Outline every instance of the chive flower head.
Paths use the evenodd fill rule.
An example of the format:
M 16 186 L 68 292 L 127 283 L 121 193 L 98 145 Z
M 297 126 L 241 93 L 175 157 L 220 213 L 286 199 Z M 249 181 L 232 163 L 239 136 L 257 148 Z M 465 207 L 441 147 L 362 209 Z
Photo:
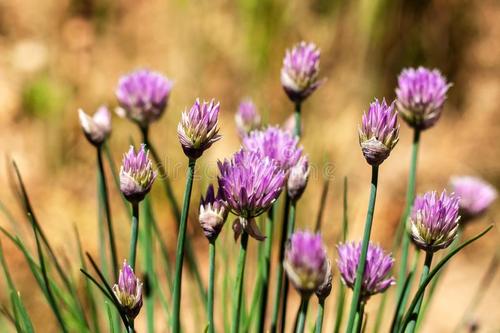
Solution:
M 288 194 L 292 201 L 297 201 L 302 195 L 307 185 L 310 172 L 310 169 L 308 159 L 306 155 L 302 155 L 296 164 L 290 168 L 287 184 L 287 190 Z
M 96 111 L 93 116 L 90 116 L 81 109 L 78 110 L 80 124 L 85 136 L 90 143 L 95 146 L 99 146 L 109 137 L 111 130 L 111 115 L 107 107 L 101 106 Z
M 459 211 L 462 217 L 462 222 L 479 216 L 485 212 L 491 205 L 494 202 L 498 195 L 496 190 L 493 186 L 482 179 L 470 176 L 461 176 L 451 178 L 451 187 L 453 192 L 460 198 L 459 205 Z
M 121 307 L 125 312 L 129 318 L 135 318 L 139 313 L 143 303 L 142 294 L 143 283 L 135 276 L 133 269 L 129 266 L 125 259 L 122 269 L 120 270 L 118 284 L 115 284 L 112 289 Z
M 251 99 L 244 99 L 239 105 L 237 111 L 235 115 L 235 121 L 240 137 L 243 137 L 252 131 L 260 128 L 262 120 L 260 115 L 255 105 Z
M 152 162 L 149 157 L 149 151 L 146 150 L 144 143 L 136 154 L 134 147 L 131 145 L 129 151 L 124 155 L 120 173 L 120 188 L 125 198 L 131 202 L 139 202 L 143 200 L 145 196 L 150 190 L 157 175 L 156 171 L 153 170 Z
M 199 221 L 204 233 L 204 234 L 209 241 L 215 241 L 223 227 L 227 218 L 229 211 L 226 201 L 223 199 L 221 191 L 219 189 L 216 196 L 212 183 L 208 187 L 205 197 L 202 196 L 200 202 Z

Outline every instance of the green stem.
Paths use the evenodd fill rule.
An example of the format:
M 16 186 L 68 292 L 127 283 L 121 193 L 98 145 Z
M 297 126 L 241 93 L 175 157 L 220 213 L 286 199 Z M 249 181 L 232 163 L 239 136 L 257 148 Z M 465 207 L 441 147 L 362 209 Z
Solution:
M 106 218 L 108 233 L 108 238 L 109 238 L 112 262 L 114 276 L 114 280 L 117 281 L 118 277 L 118 262 L 117 255 L 116 246 L 112 224 L 108 193 L 102 156 L 102 146 L 97 146 L 97 155 L 99 172 L 102 200 L 103 201 Z
M 400 222 L 399 233 L 402 233 L 402 251 L 400 267 L 398 281 L 404 281 L 407 271 L 408 254 L 409 250 L 410 241 L 408 233 L 406 231 L 406 227 L 407 219 L 411 209 L 415 197 L 416 175 L 417 163 L 420 139 L 420 130 L 415 129 L 413 139 L 411 161 L 410 165 L 409 180 L 407 189 L 405 209 Z M 397 298 L 400 297 L 402 290 L 402 284 L 397 284 Z
M 272 248 L 273 233 L 274 223 L 273 219 L 274 211 L 274 204 L 268 212 L 268 217 L 266 223 L 266 237 L 264 245 L 264 262 L 262 268 L 261 276 L 262 282 L 262 287 L 260 295 L 260 306 L 259 315 L 257 319 L 258 327 L 258 332 L 264 332 L 265 321 L 266 317 L 269 284 L 270 268 L 270 260 Z
M 346 332 L 351 333 L 354 327 L 354 321 L 357 310 L 360 304 L 361 289 L 366 263 L 366 258 L 369 244 L 376 198 L 378 178 L 378 166 L 372 166 L 372 172 L 370 192 L 370 196 L 367 213 L 362 244 L 361 253 L 357 270 L 354 289 L 351 304 L 348 326 Z
M 132 225 L 130 245 L 129 256 L 129 264 L 135 271 L 136 255 L 137 243 L 139 231 L 139 203 L 137 202 L 133 202 L 132 205 Z
M 233 317 L 231 333 L 235 333 L 239 332 L 240 326 L 240 321 L 242 301 L 243 287 L 245 268 L 246 257 L 247 253 L 248 235 L 246 232 L 243 232 L 241 236 L 241 244 L 239 256 L 237 266 L 237 272 L 235 284 L 235 292 L 232 297 L 235 297 L 233 304 L 233 311 L 232 313 Z
M 159 177 L 163 184 L 166 196 L 172 209 L 177 226 L 180 227 L 181 215 L 178 203 L 171 185 L 170 180 L 167 176 L 165 168 L 155 148 L 149 140 L 148 132 L 148 128 L 141 128 L 144 142 L 148 148 L 158 169 Z M 185 242 L 187 264 L 190 271 L 194 277 L 200 294 L 206 307 L 206 293 L 198 266 L 190 239 L 188 237 Z
M 315 329 L 315 333 L 321 333 L 322 331 L 323 322 L 324 314 L 324 299 L 319 299 L 319 303 L 317 319 Z
M 146 277 L 149 282 L 149 286 L 147 291 L 145 294 L 145 299 L 147 330 L 148 333 L 154 333 L 154 309 L 155 301 L 154 301 L 157 283 L 156 276 L 154 269 L 154 241 L 152 235 L 153 228 L 152 226 L 154 218 L 149 196 L 144 199 L 143 209 L 144 207 L 144 214 L 143 240 L 144 257 L 146 268 Z
M 209 274 L 208 297 L 207 304 L 208 308 L 207 312 L 208 322 L 208 333 L 215 333 L 214 314 L 214 283 L 215 261 L 215 253 L 216 255 L 215 241 L 210 241 L 209 246 Z
M 100 171 L 99 162 L 98 160 L 97 170 L 98 168 L 97 181 L 98 207 L 98 220 L 97 218 L 98 226 L 99 252 L 101 269 L 106 274 L 108 274 L 108 258 L 106 252 L 106 238 L 105 233 L 104 210 L 104 200 L 105 202 L 103 191 L 102 177 Z
M 303 333 L 304 331 L 307 314 L 308 306 L 310 297 L 308 296 L 303 296 L 301 300 L 301 304 L 299 314 L 298 312 L 298 317 L 296 321 L 297 322 L 297 326 L 295 332 L 296 333 Z
M 295 121 L 295 130 L 294 134 L 300 138 L 301 136 L 301 102 L 297 102 L 296 104 L 295 102 L 295 109 L 294 113 Z
M 362 301 L 359 306 L 359 308 L 356 314 L 355 325 L 356 332 L 359 333 L 362 331 L 364 315 L 365 302 Z
M 187 223 L 191 195 L 196 161 L 193 159 L 189 159 L 186 182 L 181 219 L 180 221 L 176 255 L 176 264 L 173 299 L 173 312 L 172 316 L 173 322 L 173 332 L 180 332 L 180 308 L 181 296 L 182 276 L 182 272 L 184 253 L 184 245 L 186 237 Z
M 270 332 L 275 333 L 278 327 L 278 321 L 281 299 L 281 294 L 283 282 L 283 264 L 285 249 L 285 245 L 287 238 L 287 234 L 288 218 L 290 207 L 290 199 L 287 194 L 285 197 L 285 203 L 282 225 L 279 253 L 277 269 L 276 283 L 273 309 L 271 325 Z
M 284 282 L 282 298 L 283 299 L 282 303 L 283 309 L 282 307 L 281 322 L 281 332 L 284 332 L 285 328 L 287 308 L 288 295 L 289 285 L 289 280 L 287 274 L 284 277 Z M 296 202 L 291 202 L 289 214 L 288 226 L 287 231 L 287 236 L 286 240 L 290 239 L 291 236 L 295 228 Z
M 418 301 L 414 310 L 412 313 L 412 317 L 410 321 L 407 326 L 407 332 L 412 333 L 415 331 L 416 323 L 418 319 L 419 314 L 423 299 L 424 295 L 422 294 Z M 419 285 L 420 288 L 422 286 L 430 271 L 431 264 L 432 262 L 433 252 L 429 251 L 426 254 L 424 265 L 421 275 Z

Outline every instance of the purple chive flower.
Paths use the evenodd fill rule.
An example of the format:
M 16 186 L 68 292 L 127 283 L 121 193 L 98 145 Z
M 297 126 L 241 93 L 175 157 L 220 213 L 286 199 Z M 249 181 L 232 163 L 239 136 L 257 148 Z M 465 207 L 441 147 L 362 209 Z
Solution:
M 320 234 L 314 234 L 309 232 L 297 231 L 291 237 L 287 245 L 285 253 L 285 257 L 283 265 L 288 277 L 296 289 L 303 294 L 309 294 L 315 291 L 324 281 L 328 273 L 328 261 L 322 239 Z
M 285 174 L 274 161 L 267 157 L 262 157 L 260 154 L 242 149 L 233 155 L 232 159 L 217 162 L 220 174 L 218 177 L 219 188 L 231 211 L 239 217 L 233 225 L 236 238 L 244 230 L 251 236 L 259 240 L 265 239 L 256 225 L 254 218 L 261 214 L 270 208 L 270 207 L 279 196 L 285 183 Z
M 315 291 L 315 293 L 320 300 L 324 300 L 330 295 L 332 288 L 333 275 L 332 268 L 330 260 L 327 260 L 327 273 L 323 281 L 318 287 Z
M 468 176 L 462 176 L 460 177 L 453 177 L 451 180 L 451 186 L 454 193 L 460 198 L 459 205 L 459 210 L 462 217 L 462 223 L 465 220 L 469 220 L 482 214 L 487 210 L 497 197 L 497 191 L 492 185 L 479 178 Z
M 133 269 L 129 266 L 125 260 L 122 268 L 120 271 L 118 284 L 115 284 L 112 289 L 122 308 L 129 318 L 135 318 L 139 313 L 143 303 L 142 296 L 142 288 L 143 284 L 135 275 Z
M 381 247 L 370 243 L 368 249 L 365 268 L 361 290 L 361 300 L 366 301 L 373 295 L 384 292 L 391 286 L 395 284 L 395 279 L 389 275 L 394 263 L 394 260 L 391 255 L 386 253 Z M 343 283 L 350 288 L 354 289 L 359 260 L 361 253 L 361 243 L 347 242 L 349 243 L 342 243 L 337 245 L 338 257 L 337 264 Z
M 319 73 L 320 51 L 314 43 L 307 43 L 303 41 L 294 46 L 291 50 L 287 50 L 283 62 L 283 66 L 281 70 L 281 83 L 286 93 L 291 100 L 296 103 L 300 103 L 316 90 L 325 80 L 318 80 Z
M 445 79 L 437 69 L 432 70 L 422 67 L 416 68 L 418 69 L 409 68 L 402 71 L 398 78 L 398 86 L 396 90 L 397 100 L 396 105 L 404 120 L 411 126 L 420 130 L 424 130 L 433 126 L 440 117 L 443 106 L 447 96 L 447 92 L 451 85 L 447 83 Z
M 460 219 L 459 212 L 459 197 L 452 193 L 449 196 L 444 190 L 439 197 L 436 191 L 432 191 L 416 197 L 409 220 L 409 230 L 411 237 L 418 248 L 429 252 L 433 252 L 448 247 L 453 241 L 457 234 Z
M 385 98 L 381 103 L 376 99 L 370 105 L 369 110 L 362 115 L 362 125 L 358 128 L 359 136 L 359 142 L 364 156 L 367 162 L 373 166 L 378 166 L 389 156 L 391 151 L 397 143 L 399 139 L 399 125 L 397 121 L 397 112 L 394 111 L 394 103 L 387 105 Z
M 303 149 L 298 147 L 298 138 L 293 134 L 286 132 L 275 126 L 270 126 L 265 129 L 251 132 L 250 134 L 243 138 L 242 145 L 244 149 L 255 152 L 264 157 L 268 157 L 276 162 L 284 171 L 288 171 L 293 166 L 297 164 Z
M 157 72 L 146 70 L 138 70 L 121 77 L 119 81 L 118 86 L 115 93 L 121 108 L 118 113 L 120 116 L 128 118 L 139 124 L 142 128 L 146 128 L 151 123 L 159 119 L 167 106 L 173 82 L 161 74 Z
M 189 111 L 182 112 L 182 118 L 178 125 L 177 131 L 178 137 L 184 152 L 190 159 L 196 159 L 200 157 L 206 149 L 208 149 L 214 142 L 218 141 L 221 137 L 218 133 L 218 116 L 220 107 L 220 103 L 216 103 L 213 99 L 209 102 L 204 101 L 201 104 L 199 99 L 197 99 Z
M 200 202 L 199 221 L 205 235 L 210 242 L 215 241 L 221 230 L 227 218 L 229 211 L 226 201 L 222 198 L 222 193 L 219 189 L 216 196 L 215 193 L 214 188 L 212 184 L 210 184 L 207 190 L 206 196 L 201 198 Z
M 235 121 L 240 137 L 243 137 L 252 131 L 261 128 L 261 117 L 254 103 L 249 99 L 244 99 L 239 105 L 237 111 L 235 115 Z
M 142 201 L 146 194 L 149 192 L 157 174 L 153 169 L 152 163 L 149 157 L 149 151 L 146 150 L 144 143 L 136 154 L 133 146 L 131 146 L 128 152 L 124 155 L 120 173 L 120 188 L 122 193 L 131 203 Z
M 307 185 L 310 169 L 307 156 L 303 155 L 294 166 L 290 168 L 287 184 L 287 188 L 288 194 L 292 201 L 297 201 L 302 195 Z
M 80 124 L 85 135 L 88 141 L 95 146 L 99 146 L 108 138 L 111 131 L 111 116 L 109 110 L 104 106 L 100 106 L 91 118 L 88 114 L 86 114 L 82 109 L 78 109 Z

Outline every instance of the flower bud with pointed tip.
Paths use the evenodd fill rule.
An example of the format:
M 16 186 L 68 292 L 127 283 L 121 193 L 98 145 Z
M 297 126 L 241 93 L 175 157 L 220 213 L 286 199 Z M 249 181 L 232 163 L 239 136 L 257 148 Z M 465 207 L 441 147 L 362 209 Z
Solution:
M 263 237 L 255 222 L 254 218 L 267 211 L 279 196 L 285 183 L 285 172 L 272 160 L 268 157 L 263 157 L 258 153 L 241 149 L 230 160 L 218 161 L 218 166 L 219 172 L 218 181 L 219 189 L 227 203 L 229 208 L 238 218 L 233 225 L 233 229 L 240 232 L 245 231 L 251 236 L 262 241 Z M 238 236 L 239 232 L 234 235 Z
M 427 252 L 435 252 L 441 249 L 447 248 L 457 236 L 460 218 L 459 213 L 459 198 L 453 193 L 449 195 L 444 190 L 439 197 L 435 190 L 416 197 L 409 219 L 409 225 L 408 225 L 410 236 L 417 247 Z
M 296 289 L 304 295 L 309 295 L 317 289 L 324 281 L 328 272 L 328 262 L 325 249 L 320 234 L 315 234 L 308 232 L 296 231 L 291 237 L 287 245 L 285 253 L 284 268 L 290 280 Z
M 135 318 L 139 313 L 143 303 L 142 296 L 142 290 L 143 284 L 135 275 L 133 269 L 129 266 L 125 260 L 119 274 L 119 279 L 118 284 L 115 284 L 112 289 L 121 307 L 129 318 Z
M 214 188 L 212 184 L 210 184 L 207 190 L 206 196 L 201 198 L 200 203 L 199 221 L 204 233 L 208 240 L 212 242 L 216 240 L 227 218 L 229 210 L 220 190 L 219 189 L 216 196 L 215 193 Z
M 327 260 L 327 275 L 326 273 L 325 278 L 323 281 L 315 291 L 315 293 L 320 300 L 323 301 L 330 295 L 332 289 L 332 285 L 333 275 L 332 268 L 330 260 Z
M 291 167 L 288 178 L 287 184 L 287 188 L 288 194 L 292 201 L 296 201 L 300 199 L 307 185 L 310 171 L 310 169 L 307 156 L 303 155 L 299 160 L 295 166 Z
M 376 99 L 370 105 L 369 110 L 362 115 L 362 125 L 358 128 L 359 136 L 359 142 L 364 156 L 367 162 L 373 166 L 378 166 L 389 156 L 391 151 L 397 143 L 399 139 L 399 125 L 397 121 L 397 112 L 394 111 L 394 103 L 387 105 L 385 98 L 381 103 Z
M 218 141 L 221 137 L 218 133 L 218 117 L 220 106 L 219 102 L 216 103 L 214 99 L 209 102 L 203 101 L 202 104 L 198 98 L 189 111 L 182 112 L 182 118 L 178 125 L 177 132 L 180 143 L 185 154 L 192 159 L 196 159 L 200 157 L 206 149 L 208 149 L 214 142 Z
M 361 289 L 361 297 L 362 301 L 367 301 L 372 295 L 383 292 L 391 286 L 395 284 L 395 279 L 389 276 L 394 263 L 394 260 L 390 254 L 385 253 L 383 249 L 376 245 L 369 243 L 364 274 Z M 337 264 L 341 277 L 343 283 L 350 288 L 354 289 L 358 266 L 361 253 L 361 243 L 347 242 L 349 243 L 341 243 L 337 245 L 338 257 Z
M 120 189 L 127 200 L 133 203 L 137 203 L 143 200 L 145 196 L 150 190 L 157 175 L 156 171 L 153 170 L 152 162 L 149 157 L 149 151 L 146 150 L 144 143 L 136 154 L 133 146 L 131 146 L 128 152 L 124 155 L 120 173 Z
M 108 138 L 111 131 L 111 115 L 109 111 L 106 106 L 100 106 L 91 118 L 88 114 L 87 114 L 81 109 L 78 110 L 80 123 L 82 129 L 87 139 L 91 144 L 95 146 L 99 146 Z
M 307 43 L 303 41 L 294 46 L 291 50 L 287 50 L 283 62 L 283 66 L 281 70 L 281 83 L 286 93 L 291 100 L 296 103 L 300 103 L 316 90 L 324 81 L 318 79 L 319 73 L 320 51 L 314 43 Z
M 249 99 L 244 99 L 239 105 L 237 111 L 235 115 L 235 121 L 240 137 L 243 137 L 252 131 L 261 128 L 261 117 L 254 103 Z
M 158 72 L 143 69 L 132 72 L 120 78 L 115 94 L 121 108 L 117 112 L 119 116 L 126 117 L 135 122 L 142 128 L 147 128 L 149 124 L 159 119 L 166 108 L 173 85 L 173 82 Z
M 468 176 L 462 176 L 460 177 L 453 177 L 451 180 L 451 187 L 454 193 L 460 198 L 459 205 L 459 211 L 462 217 L 461 219 L 461 223 L 471 220 L 482 215 L 491 205 L 497 197 L 497 191 L 492 185 L 479 178 Z
M 410 68 L 404 69 L 398 77 L 398 86 L 396 90 L 397 99 L 396 106 L 402 117 L 410 126 L 416 129 L 423 130 L 430 128 L 437 122 L 441 115 L 443 106 L 447 96 L 447 92 L 451 85 L 447 83 L 445 79 L 437 69 L 431 70 L 423 67 L 416 68 L 418 69 Z

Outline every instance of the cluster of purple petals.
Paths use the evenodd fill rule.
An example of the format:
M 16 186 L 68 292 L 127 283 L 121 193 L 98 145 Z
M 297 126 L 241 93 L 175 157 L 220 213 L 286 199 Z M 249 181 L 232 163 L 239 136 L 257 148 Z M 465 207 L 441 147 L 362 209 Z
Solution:
M 392 149 L 397 143 L 399 139 L 399 125 L 397 121 L 397 113 L 394 109 L 394 103 L 388 105 L 384 99 L 381 103 L 376 99 L 370 105 L 369 110 L 362 115 L 362 124 L 359 130 L 359 141 L 365 158 L 370 165 L 379 165 L 388 157 Z
M 149 157 L 149 152 L 145 149 L 145 145 L 143 143 L 137 154 L 132 145 L 128 152 L 124 155 L 120 172 L 120 188 L 125 197 L 132 202 L 136 202 L 141 201 L 148 192 L 149 192 L 157 174 L 153 169 L 152 162 Z
M 237 111 L 235 115 L 235 120 L 239 135 L 243 137 L 252 131 L 261 128 L 261 117 L 257 110 L 256 106 L 250 99 L 246 99 L 241 102 L 238 107 Z
M 255 152 L 264 157 L 268 157 L 276 162 L 280 168 L 286 171 L 297 164 L 302 153 L 302 149 L 298 145 L 298 138 L 294 135 L 275 126 L 270 126 L 262 130 L 253 131 L 242 139 L 242 145 L 245 150 Z
M 485 212 L 497 197 L 497 191 L 492 185 L 479 178 L 468 176 L 463 176 L 459 177 L 453 177 L 451 180 L 451 186 L 453 191 L 460 199 L 459 205 L 462 218 L 469 219 L 480 215 Z
M 459 204 L 460 198 L 453 193 L 449 195 L 444 191 L 439 195 L 434 191 L 419 196 L 415 199 L 410 217 L 410 234 L 415 244 L 420 248 L 426 251 L 434 252 L 440 249 L 443 249 L 449 246 L 455 238 L 457 233 L 460 219 L 459 212 Z
M 314 43 L 307 43 L 303 41 L 295 45 L 291 50 L 287 50 L 283 62 L 283 66 L 281 70 L 281 82 L 284 89 L 290 99 L 294 102 L 301 102 L 319 87 L 323 82 L 323 80 L 318 80 L 319 72 L 320 51 L 319 50 Z
M 226 202 L 223 197 L 222 193 L 219 189 L 216 194 L 213 186 L 211 183 L 208 187 L 205 197 L 202 196 L 200 202 L 200 208 L 199 221 L 205 236 L 206 236 L 209 241 L 214 241 L 219 234 L 227 218 L 229 211 Z
M 218 133 L 218 118 L 220 107 L 220 103 L 216 102 L 212 98 L 211 102 L 196 100 L 190 110 L 182 113 L 182 117 L 177 129 L 178 137 L 184 152 L 189 158 L 196 159 L 200 157 L 206 149 L 207 149 L 222 137 Z
M 394 260 L 390 254 L 385 253 L 381 247 L 369 243 L 365 268 L 361 290 L 361 296 L 365 301 L 372 295 L 383 292 L 391 286 L 395 284 L 395 279 L 389 276 L 394 263 Z M 357 270 L 361 253 L 361 243 L 350 242 L 337 245 L 338 256 L 337 265 L 341 275 L 342 280 L 349 288 L 353 289 L 355 284 Z
M 284 266 L 290 280 L 298 290 L 306 292 L 313 292 L 323 283 L 327 274 L 328 262 L 322 239 L 320 234 L 314 234 L 309 232 L 297 231 L 291 236 L 286 249 Z
M 132 268 L 124 261 L 122 269 L 120 271 L 118 283 L 113 286 L 113 291 L 120 304 L 122 308 L 126 312 L 128 317 L 135 318 L 138 314 L 142 306 L 143 302 L 142 297 L 142 282 L 136 277 Z
M 397 108 L 406 122 L 411 126 L 418 129 L 423 130 L 433 126 L 440 117 L 443 105 L 447 97 L 447 92 L 451 85 L 446 82 L 446 80 L 438 70 L 430 70 L 424 67 L 420 67 L 416 69 L 412 68 L 404 69 L 398 77 L 398 86 L 396 90 L 397 100 Z
M 142 127 L 147 127 L 150 123 L 159 119 L 163 113 L 167 105 L 173 83 L 168 79 L 159 73 L 143 69 L 135 71 L 120 78 L 115 94 L 120 105 L 124 112 L 120 113 L 121 116 L 125 116 L 136 122 Z
M 267 157 L 263 157 L 258 153 L 242 149 L 233 155 L 231 159 L 218 162 L 219 173 L 218 180 L 219 188 L 233 213 L 246 219 L 250 219 L 259 215 L 266 211 L 274 202 L 277 199 L 283 188 L 285 180 L 285 174 L 274 161 Z

